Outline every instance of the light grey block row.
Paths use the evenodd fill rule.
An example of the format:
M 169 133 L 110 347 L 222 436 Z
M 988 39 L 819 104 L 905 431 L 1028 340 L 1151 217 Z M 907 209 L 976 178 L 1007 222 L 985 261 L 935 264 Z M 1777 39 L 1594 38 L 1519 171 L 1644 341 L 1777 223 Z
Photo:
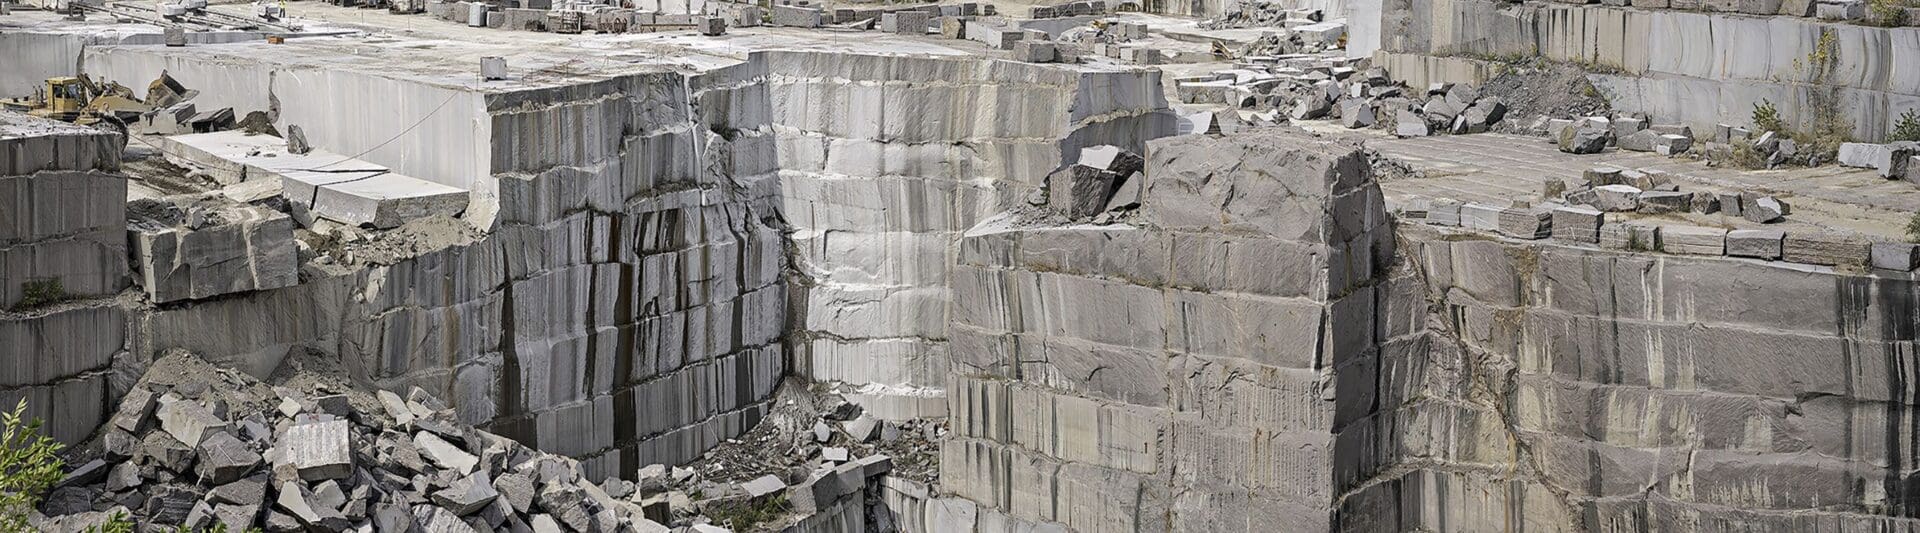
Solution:
M 119 229 L 126 224 L 126 177 L 103 172 L 44 171 L 29 175 L 0 177 L 0 247 L 107 229 Z
M 122 142 L 119 134 L 111 131 L 31 116 L 9 111 L 0 111 L 0 176 L 21 176 L 49 170 L 92 171 L 117 171 L 121 160 Z

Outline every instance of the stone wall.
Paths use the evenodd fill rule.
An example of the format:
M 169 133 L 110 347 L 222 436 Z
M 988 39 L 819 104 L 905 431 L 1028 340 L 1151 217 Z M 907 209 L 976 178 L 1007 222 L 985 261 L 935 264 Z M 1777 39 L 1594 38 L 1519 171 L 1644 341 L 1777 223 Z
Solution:
M 1296 531 L 1325 530 L 1346 475 L 1335 447 L 1350 423 L 1371 412 L 1375 369 L 1376 263 L 1393 252 L 1381 196 L 1360 153 L 1349 146 L 1257 133 L 1222 138 L 1178 137 L 1149 144 L 1149 187 L 1139 225 L 1014 229 L 984 225 L 965 237 L 954 276 L 953 370 L 950 399 L 953 436 L 943 446 L 941 488 L 1017 520 L 1058 523 L 1081 531 L 1267 531 L 1275 523 Z
M 1023 198 L 1045 175 L 1078 155 L 1080 146 L 1115 143 L 1136 150 L 1147 140 L 1172 133 L 1174 123 L 1161 94 L 1158 72 L 1084 70 L 999 61 L 769 51 L 753 56 L 766 62 L 785 220 L 792 226 L 797 268 L 804 281 L 796 286 L 795 373 L 817 380 L 845 382 L 864 389 L 850 395 L 879 417 L 896 418 L 941 416 L 948 357 L 948 277 L 959 232 Z
M 1382 16 L 1382 51 L 1429 56 L 1458 56 L 1481 59 L 1538 56 L 1617 70 L 1618 74 L 1596 75 L 1596 83 L 1618 110 L 1644 112 L 1662 121 L 1687 123 L 1702 129 L 1728 120 L 1744 126 L 1755 102 L 1771 101 L 1787 121 L 1806 127 L 1815 117 L 1813 99 L 1832 96 L 1836 108 L 1854 125 L 1856 137 L 1881 140 L 1892 127 L 1892 118 L 1920 106 L 1920 75 L 1894 67 L 1920 60 L 1920 28 L 1885 28 L 1836 23 L 1797 17 L 1756 17 L 1744 15 L 1549 3 L 1513 4 L 1491 0 L 1385 0 Z M 1823 35 L 1830 44 L 1822 48 Z
M 110 396 L 110 366 L 127 351 L 128 315 L 112 298 L 129 285 L 125 221 L 126 176 L 120 174 L 120 147 L 116 136 L 105 131 L 0 111 L 0 353 L 6 356 L 0 370 L 0 409 L 10 412 L 19 400 L 28 400 L 31 416 L 58 422 L 47 426 L 52 436 L 66 443 L 78 442 L 104 419 Z

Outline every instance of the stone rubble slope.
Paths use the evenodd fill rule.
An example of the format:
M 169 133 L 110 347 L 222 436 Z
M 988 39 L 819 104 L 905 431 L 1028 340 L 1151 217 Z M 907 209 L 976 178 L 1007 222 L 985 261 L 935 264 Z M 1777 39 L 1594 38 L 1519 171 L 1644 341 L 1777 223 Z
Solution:
M 44 531 L 72 531 L 98 524 L 119 513 L 148 528 L 203 530 L 224 526 L 228 531 L 426 531 L 437 532 L 504 531 L 668 531 L 667 527 L 644 518 L 639 504 L 613 497 L 585 477 L 576 460 L 533 450 L 506 438 L 457 423 L 444 403 L 417 388 L 404 396 L 383 390 L 372 394 L 319 380 L 293 380 L 270 386 L 238 372 L 215 367 L 187 352 L 175 351 L 158 360 L 124 398 L 109 422 L 80 453 L 84 458 L 44 501 L 34 527 Z

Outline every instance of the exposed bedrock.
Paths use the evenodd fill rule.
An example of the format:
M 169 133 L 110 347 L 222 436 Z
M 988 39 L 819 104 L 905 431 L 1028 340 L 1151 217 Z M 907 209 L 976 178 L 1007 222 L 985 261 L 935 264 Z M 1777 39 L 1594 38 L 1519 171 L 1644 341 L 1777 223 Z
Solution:
M 1709 259 L 1578 248 L 1389 224 L 1364 157 L 1354 148 L 1267 130 L 1257 135 L 1173 138 L 1149 144 L 1148 193 L 1133 225 L 1037 227 L 990 219 L 965 234 L 953 275 L 951 438 L 943 446 L 941 488 L 976 505 L 948 515 L 989 532 L 1010 524 L 1058 523 L 1074 530 L 1307 531 L 1692 531 L 1735 527 L 1772 531 L 1905 530 L 1920 526 L 1920 478 L 1916 478 L 1914 308 L 1920 297 L 1913 280 L 1724 258 Z
M 1920 107 L 1920 73 L 1895 67 L 1920 61 L 1920 27 L 1887 28 L 1827 22 L 1802 17 L 1756 17 L 1732 13 L 1711 13 L 1549 3 L 1514 4 L 1488 0 L 1384 0 L 1380 59 L 1400 78 L 1418 81 L 1469 81 L 1491 73 L 1484 63 L 1463 58 L 1543 57 L 1618 70 L 1592 78 L 1616 110 L 1646 113 L 1660 120 L 1687 123 L 1699 129 L 1730 120 L 1744 124 L 1754 104 L 1769 100 L 1777 106 L 1782 118 L 1805 129 L 1817 118 L 1814 100 L 1831 97 L 1835 108 L 1863 139 L 1882 140 L 1902 111 Z
M 1837 274 L 1742 260 L 1685 258 L 1442 236 L 1426 228 L 1403 227 L 1405 272 L 1388 285 L 1396 292 L 1425 295 L 1427 306 L 1410 306 L 1391 323 L 1426 328 L 1411 350 L 1382 350 L 1377 414 L 1360 427 L 1350 455 L 1366 480 L 1343 497 L 1342 529 L 1357 531 L 1421 529 L 1561 529 L 1619 531 L 1740 529 L 1775 531 L 1908 530 L 1920 525 L 1920 485 L 1916 484 L 1915 404 L 1914 307 L 1919 295 L 1912 280 Z
M 1158 72 L 1076 70 L 1010 62 L 811 53 L 771 52 L 766 58 L 785 219 L 790 225 L 799 281 L 794 290 L 794 372 L 819 381 L 841 381 L 859 388 L 847 395 L 877 416 L 894 419 L 944 416 L 951 294 L 947 283 L 960 231 L 1021 201 L 1051 171 L 1076 159 L 1082 146 L 1113 144 L 1138 150 L 1146 140 L 1172 134 L 1174 125 L 1161 92 Z
M 954 276 L 953 370 L 950 398 L 954 436 L 943 445 L 942 488 L 1016 520 L 1059 523 L 1081 531 L 1269 531 L 1278 523 L 1297 531 L 1326 530 L 1345 475 L 1336 442 L 1372 409 L 1382 264 L 1392 255 L 1393 241 L 1380 193 L 1358 148 L 1267 131 L 1223 138 L 1179 137 L 1150 143 L 1147 151 L 1149 183 L 1138 225 L 1010 228 L 992 220 L 965 236 Z

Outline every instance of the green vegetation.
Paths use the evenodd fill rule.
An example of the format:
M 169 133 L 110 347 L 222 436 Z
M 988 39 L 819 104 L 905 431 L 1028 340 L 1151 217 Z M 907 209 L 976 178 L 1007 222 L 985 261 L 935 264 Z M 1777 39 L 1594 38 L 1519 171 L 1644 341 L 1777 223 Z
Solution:
M 1907 0 L 1867 0 L 1868 13 L 1865 22 L 1872 25 L 1889 27 L 1902 26 L 1909 22 L 1905 8 L 1913 7 L 1914 2 Z
M 106 523 L 96 526 L 91 526 L 86 529 L 86 533 L 133 533 L 135 525 L 124 512 L 115 512 Z
M 715 523 L 724 525 L 735 532 L 755 531 L 757 527 L 780 517 L 788 511 L 786 500 L 778 497 L 770 497 L 756 501 L 744 499 L 732 501 L 706 508 L 707 516 Z
M 1776 106 L 1768 99 L 1761 102 L 1754 104 L 1751 116 L 1751 120 L 1756 129 L 1756 133 L 1770 131 L 1783 133 L 1790 131 L 1780 118 Z
M 25 420 L 26 402 L 22 399 L 12 412 L 0 416 L 0 531 L 10 532 L 30 531 L 27 521 L 34 507 L 51 487 L 64 476 L 64 461 L 58 454 L 63 445 L 41 434 L 42 420 Z
M 23 297 L 14 307 L 15 311 L 34 308 L 55 303 L 69 299 L 70 295 L 65 290 L 59 278 L 44 278 L 46 279 L 30 280 L 22 284 Z
M 1920 141 L 1920 113 L 1915 110 L 1907 110 L 1896 122 L 1889 137 L 1889 141 Z
M 1908 242 L 1920 243 L 1920 213 L 1916 213 L 1909 221 L 1905 229 Z

